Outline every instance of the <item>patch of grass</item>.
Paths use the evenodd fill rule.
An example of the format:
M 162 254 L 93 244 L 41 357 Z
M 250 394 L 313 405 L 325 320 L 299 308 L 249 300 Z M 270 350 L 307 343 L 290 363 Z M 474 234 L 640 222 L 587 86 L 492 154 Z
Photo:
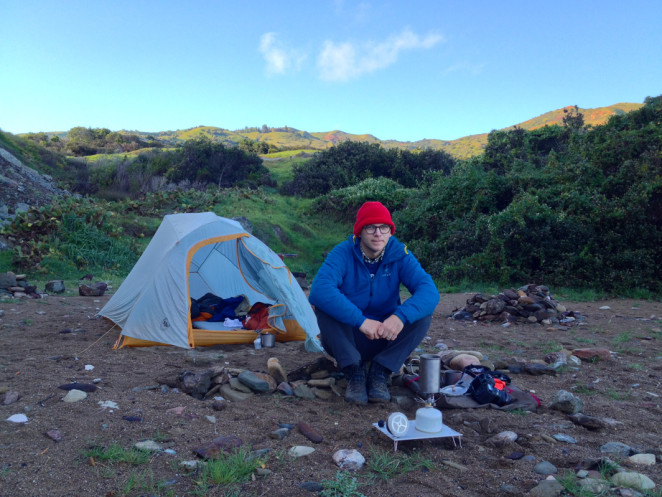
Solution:
M 576 340 L 577 343 L 588 344 L 595 344 L 596 342 L 596 340 L 594 339 L 582 337 L 577 337 Z
M 348 472 L 338 471 L 333 479 L 327 480 L 322 480 L 321 484 L 323 488 L 319 495 L 322 497 L 366 497 L 359 490 L 359 484 L 356 478 L 351 476 Z
M 243 483 L 249 481 L 254 471 L 259 467 L 263 466 L 264 462 L 261 458 L 255 458 L 247 448 L 240 447 L 229 453 L 222 453 L 216 458 L 209 461 L 200 470 L 199 474 L 198 485 L 202 486 L 212 484 L 228 485 L 236 483 Z
M 576 474 L 571 471 L 566 471 L 563 475 L 559 476 L 557 480 L 563 487 L 568 494 L 577 497 L 596 497 L 596 494 L 584 488 L 580 485 L 580 481 Z
M 9 467 L 3 466 L 4 467 L 0 468 L 0 480 L 3 480 L 10 474 L 11 470 Z
M 394 477 L 403 475 L 410 472 L 420 470 L 424 468 L 431 469 L 435 467 L 434 463 L 430 460 L 417 453 L 413 454 L 396 453 L 388 451 L 382 451 L 372 450 L 367 466 L 369 470 L 373 472 L 379 478 L 387 480 Z
M 599 392 L 594 388 L 592 386 L 588 386 L 581 383 L 578 383 L 572 390 L 576 393 L 582 395 L 591 396 L 589 395 L 594 395 Z
M 167 488 L 169 485 L 163 482 L 155 481 L 153 471 L 150 469 L 142 471 L 131 471 L 129 475 L 122 481 L 118 485 L 117 490 L 117 494 L 123 497 L 138 493 L 142 495 L 146 494 L 152 496 L 174 497 L 175 493 L 173 488 Z
M 124 463 L 138 465 L 147 463 L 150 459 L 150 453 L 133 448 L 126 449 L 117 443 L 113 443 L 107 447 L 97 446 L 82 451 L 81 456 L 94 461 L 105 461 L 111 463 Z
M 543 353 L 546 354 L 554 352 L 562 351 L 562 346 L 558 342 L 551 340 L 546 341 L 539 341 L 534 343 L 534 347 L 538 349 Z
M 631 394 L 629 392 L 625 392 L 612 388 L 608 390 L 603 394 L 610 398 L 617 401 L 623 401 L 627 400 L 631 398 Z
M 504 346 L 494 343 L 480 342 L 478 346 L 484 349 L 496 351 L 500 351 L 504 350 Z
M 509 413 L 515 415 L 524 416 L 529 414 L 529 411 L 527 411 L 523 409 L 517 408 L 519 409 L 515 409 L 507 411 Z
M 646 369 L 645 366 L 639 363 L 632 363 L 627 365 L 628 369 L 630 369 L 634 371 L 643 371 Z
M 611 342 L 615 345 L 627 343 L 632 339 L 632 336 L 630 332 L 625 331 L 620 333 L 611 340 Z
M 556 288 L 554 297 L 558 300 L 561 299 L 576 302 L 594 302 L 605 298 L 606 296 L 603 292 L 593 289 L 584 289 L 562 288 Z

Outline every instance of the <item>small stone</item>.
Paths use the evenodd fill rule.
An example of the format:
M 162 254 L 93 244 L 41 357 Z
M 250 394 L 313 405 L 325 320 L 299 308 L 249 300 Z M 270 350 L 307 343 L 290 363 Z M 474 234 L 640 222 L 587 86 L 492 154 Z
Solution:
M 287 375 L 284 370 L 278 359 L 274 357 L 268 359 L 267 364 L 267 371 L 273 378 L 277 384 L 288 381 Z
M 220 453 L 230 451 L 241 446 L 243 442 L 241 439 L 235 436 L 221 436 L 194 450 L 193 452 L 200 457 L 204 459 L 212 458 L 219 455 Z
M 3 405 L 9 405 L 14 403 L 18 401 L 20 397 L 19 393 L 16 391 L 9 391 L 5 393 L 5 394 L 3 402 Z
M 185 461 L 181 461 L 179 465 L 179 466 L 191 471 L 196 469 L 200 463 L 200 461 L 196 460 L 187 460 Z
M 251 393 L 246 393 L 235 390 L 228 384 L 226 384 L 221 386 L 220 392 L 222 393 L 224 397 L 231 401 L 236 402 L 241 402 L 246 400 L 250 398 L 255 394 Z
M 356 471 L 362 468 L 365 463 L 365 458 L 361 453 L 354 449 L 341 449 L 333 454 L 333 459 L 337 466 L 343 469 L 351 471 Z
M 605 422 L 598 418 L 580 413 L 576 413 L 568 416 L 571 421 L 576 424 L 584 427 L 590 430 L 598 430 L 603 428 L 607 425 Z
M 303 384 L 297 384 L 294 390 L 294 394 L 296 397 L 303 398 L 309 400 L 314 400 L 316 399 L 315 395 L 312 391 L 307 385 Z
M 24 414 L 15 414 L 10 416 L 5 420 L 12 423 L 22 424 L 28 422 L 28 417 Z
M 320 443 L 323 441 L 323 437 L 311 426 L 307 423 L 302 421 L 296 425 L 301 434 L 302 434 L 307 438 L 314 443 Z
M 582 490 L 593 495 L 602 495 L 610 489 L 610 484 L 606 481 L 598 479 L 590 478 L 585 478 L 579 482 L 579 485 Z
M 305 481 L 307 482 L 303 482 L 298 486 L 301 488 L 308 491 L 313 493 L 317 493 L 322 491 L 325 489 L 324 488 L 320 483 L 312 481 Z
M 566 390 L 559 390 L 554 397 L 550 408 L 569 414 L 575 414 L 581 412 L 584 406 L 583 401 Z
M 91 296 L 93 297 L 98 296 L 103 296 L 108 286 L 105 282 L 98 282 L 90 285 L 83 284 L 79 285 L 79 296 Z
M 212 424 L 215 424 L 217 421 L 216 417 L 207 415 L 206 414 L 205 419 Z
M 163 450 L 162 446 L 156 442 L 151 440 L 148 440 L 135 443 L 134 446 L 136 449 L 147 452 L 158 452 Z
M 305 456 L 313 453 L 316 450 L 312 447 L 306 446 L 293 446 L 288 452 L 291 457 L 295 457 L 296 458 Z
M 315 396 L 316 397 L 322 400 L 331 400 L 335 394 L 330 390 L 320 388 L 312 388 L 311 390 Z
M 54 441 L 58 442 L 62 440 L 62 437 L 60 431 L 56 429 L 54 429 L 46 432 L 45 434 Z
M 281 440 L 288 436 L 290 432 L 290 430 L 286 428 L 280 428 L 276 430 L 271 432 L 269 436 L 274 439 Z
M 253 391 L 258 392 L 266 392 L 270 391 L 270 386 L 268 382 L 255 375 L 252 371 L 246 370 L 241 372 L 238 376 L 239 381 L 248 387 Z
M 572 351 L 572 355 L 578 357 L 583 361 L 606 360 L 611 360 L 611 354 L 608 349 L 600 348 L 584 348 L 582 349 L 576 349 Z
M 535 465 L 533 469 L 535 473 L 543 475 L 547 475 L 556 474 L 558 470 L 554 465 L 547 461 L 542 461 Z
M 509 431 L 503 431 L 494 436 L 489 438 L 487 442 L 497 447 L 509 444 L 517 440 L 518 436 L 515 432 Z
M 224 398 L 216 398 L 212 404 L 212 408 L 216 411 L 221 411 L 225 409 L 227 404 Z
M 633 453 L 633 449 L 629 446 L 623 443 L 619 442 L 608 442 L 600 447 L 601 452 L 624 458 L 629 456 Z
M 72 390 L 77 390 L 90 393 L 95 392 L 98 388 L 96 385 L 83 383 L 74 382 L 69 384 L 58 386 L 59 389 L 71 391 Z
M 87 393 L 83 391 L 75 389 L 71 389 L 65 396 L 62 400 L 65 402 L 70 403 L 77 402 L 83 400 L 87 397 Z
M 239 380 L 238 378 L 234 377 L 229 379 L 229 384 L 231 388 L 235 390 L 243 393 L 252 394 L 253 390 L 247 385 Z
M 614 484 L 633 488 L 639 491 L 645 492 L 647 490 L 655 489 L 655 483 L 649 478 L 643 474 L 632 472 L 620 472 L 615 474 L 611 478 L 611 480 Z
M 570 436 L 565 434 L 555 434 L 551 436 L 555 439 L 555 440 L 572 444 L 576 444 L 577 440 Z
M 291 386 L 287 383 L 286 382 L 282 382 L 277 386 L 277 391 L 287 396 L 292 396 L 294 395 L 294 391 Z
M 307 385 L 311 387 L 330 387 L 335 384 L 335 378 L 331 377 L 326 377 L 328 378 L 320 379 L 314 379 L 308 380 Z
M 272 471 L 266 468 L 259 467 L 255 470 L 255 474 L 260 477 L 266 477 L 273 473 L 272 472 Z
M 627 458 L 625 461 L 628 465 L 642 465 L 646 466 L 655 465 L 656 461 L 656 457 L 655 454 L 645 453 L 641 453 L 639 454 L 635 454 Z
M 108 401 L 98 401 L 99 406 L 103 409 L 117 409 L 119 408 L 117 403 L 116 402 L 107 400 Z

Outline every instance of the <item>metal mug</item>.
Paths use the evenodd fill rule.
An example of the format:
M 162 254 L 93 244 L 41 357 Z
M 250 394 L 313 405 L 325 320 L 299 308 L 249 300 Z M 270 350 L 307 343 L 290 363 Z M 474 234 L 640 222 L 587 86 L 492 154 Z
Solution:
M 266 348 L 270 348 L 275 346 L 275 335 L 271 334 L 268 334 L 264 333 L 266 334 L 261 334 L 261 342 L 262 346 Z
M 440 387 L 440 381 L 441 359 L 439 355 L 431 354 L 420 354 L 419 373 L 419 384 L 422 394 L 435 394 L 439 393 Z

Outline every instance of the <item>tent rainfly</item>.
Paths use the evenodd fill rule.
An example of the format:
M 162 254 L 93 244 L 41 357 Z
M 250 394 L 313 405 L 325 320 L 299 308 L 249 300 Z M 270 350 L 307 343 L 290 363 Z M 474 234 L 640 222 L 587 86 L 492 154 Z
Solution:
M 315 315 L 302 289 L 280 257 L 257 238 L 247 233 L 238 222 L 208 212 L 166 215 L 150 243 L 126 279 L 99 313 L 122 329 L 114 348 L 126 346 L 170 345 L 187 348 L 220 344 L 250 343 L 257 337 L 253 330 L 227 328 L 221 323 L 191 322 L 191 298 L 197 299 L 209 293 L 225 299 L 245 295 L 251 305 L 261 301 L 269 305 L 269 332 L 274 333 L 277 341 L 305 340 L 305 350 L 318 353 L 323 350 L 318 339 L 319 331 Z

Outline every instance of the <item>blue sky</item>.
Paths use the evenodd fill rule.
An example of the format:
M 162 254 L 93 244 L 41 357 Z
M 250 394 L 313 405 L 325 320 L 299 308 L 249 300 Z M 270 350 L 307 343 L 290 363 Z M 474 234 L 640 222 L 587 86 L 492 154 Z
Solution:
M 154 132 L 208 125 L 232 130 L 252 126 L 288 126 L 312 132 L 338 130 L 357 134 L 370 133 L 383 140 L 453 139 L 509 126 L 570 104 L 588 109 L 623 102 L 642 102 L 646 96 L 662 95 L 662 4 L 661 0 L 541 1 L 452 0 L 386 1 L 188 1 L 0 0 L 0 129 L 14 133 L 67 130 L 79 126 Z

